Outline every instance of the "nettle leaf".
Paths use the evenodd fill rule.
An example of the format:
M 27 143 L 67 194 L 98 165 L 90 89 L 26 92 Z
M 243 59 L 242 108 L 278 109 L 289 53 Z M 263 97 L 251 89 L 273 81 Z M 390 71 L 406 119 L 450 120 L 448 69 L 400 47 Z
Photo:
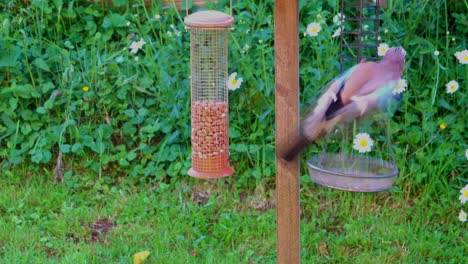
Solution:
M 118 14 L 111 14 L 105 17 L 102 25 L 105 29 L 114 28 L 125 27 L 127 22 L 127 21 L 124 16 L 122 16 Z
M 44 107 L 38 107 L 36 110 L 37 113 L 42 114 L 46 114 L 47 112 L 46 108 Z
M 177 162 L 175 163 L 171 163 L 171 164 L 168 169 L 167 172 L 169 176 L 177 176 L 182 168 L 183 164 L 181 162 Z
M 127 5 L 127 0 L 112 0 L 112 3 L 116 6 L 123 6 Z
M 83 149 L 83 147 L 81 143 L 77 143 L 73 144 L 71 148 L 71 152 L 75 153 Z
M 248 151 L 248 147 L 244 144 L 233 144 L 231 147 L 231 148 L 233 151 L 242 152 L 246 152 Z
M 99 140 L 95 142 L 94 143 L 91 147 L 91 149 L 95 152 L 99 154 L 103 154 L 105 152 L 106 148 L 106 146 L 104 142 L 100 140 Z
M 124 114 L 129 117 L 131 118 L 135 117 L 135 110 L 133 109 L 128 109 L 124 111 Z
M 440 106 L 444 108 L 453 112 L 457 112 L 456 111 L 445 99 L 439 99 L 438 102 L 439 106 Z
M 138 110 L 138 115 L 143 117 L 147 115 L 149 112 L 149 110 L 145 108 L 142 108 Z
M 133 152 L 128 152 L 126 156 L 126 158 L 128 161 L 132 161 L 133 160 L 137 157 L 137 153 L 132 151 Z
M 46 71 L 50 71 L 50 68 L 45 60 L 41 58 L 36 58 L 33 62 L 33 64 L 42 70 Z
M 7 49 L 1 49 L 0 52 L 0 68 L 3 67 L 16 67 L 18 66 L 17 61 L 21 53 L 21 49 L 18 47 L 15 46 L 10 49 L 10 51 L 9 53 Z
M 232 138 L 237 138 L 241 136 L 241 132 L 237 129 L 236 128 L 231 126 L 230 128 L 229 126 L 229 136 Z
M 44 108 L 47 109 L 52 109 L 54 104 L 54 100 L 52 99 L 47 100 L 44 104 Z
M 42 94 L 43 93 L 46 93 L 50 91 L 55 88 L 55 85 L 51 82 L 47 82 L 45 83 L 44 83 L 40 85 L 41 89 Z
M 51 152 L 48 150 L 35 150 L 29 153 L 32 154 L 31 157 L 32 162 L 37 163 L 45 163 L 49 162 L 52 156 Z
M 60 150 L 64 153 L 69 153 L 71 149 L 71 145 L 69 144 L 61 144 L 60 146 Z
M 125 167 L 130 165 L 130 163 L 126 160 L 122 158 L 119 160 L 119 165 L 124 166 L 125 166 Z
M 10 98 L 9 100 L 9 104 L 12 110 L 15 110 L 18 106 L 18 99 L 16 98 Z
M 411 143 L 416 144 L 420 142 L 422 135 L 421 136 L 421 131 L 415 130 L 408 132 L 408 138 Z
M 124 134 L 129 135 L 135 135 L 136 131 L 137 133 L 137 128 L 135 126 L 128 122 L 126 122 L 123 126 L 122 131 L 123 129 Z

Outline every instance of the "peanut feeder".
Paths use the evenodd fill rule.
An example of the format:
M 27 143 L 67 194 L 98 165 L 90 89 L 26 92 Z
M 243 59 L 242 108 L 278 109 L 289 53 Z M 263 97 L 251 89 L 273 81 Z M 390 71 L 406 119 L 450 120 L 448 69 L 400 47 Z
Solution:
M 191 74 L 191 120 L 192 130 L 191 134 L 192 152 L 192 166 L 187 173 L 191 176 L 198 178 L 218 178 L 230 176 L 234 172 L 229 163 L 229 145 L 228 91 L 227 87 L 228 71 L 228 31 L 234 22 L 233 17 L 219 11 L 200 11 L 185 17 L 185 23 L 190 34 Z

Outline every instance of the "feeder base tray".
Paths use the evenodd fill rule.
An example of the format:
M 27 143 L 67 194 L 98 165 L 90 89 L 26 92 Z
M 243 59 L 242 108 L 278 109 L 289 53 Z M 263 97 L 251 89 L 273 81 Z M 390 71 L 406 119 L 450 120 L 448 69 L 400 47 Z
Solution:
M 397 167 L 390 163 L 377 158 L 371 157 L 342 154 L 320 154 L 312 157 L 307 163 L 311 180 L 320 185 L 336 189 L 359 192 L 378 192 L 385 191 L 393 186 L 395 178 L 398 173 Z
M 202 179 L 213 179 L 222 178 L 230 176 L 234 173 L 234 171 L 229 165 L 228 167 L 221 171 L 209 172 L 202 172 L 198 171 L 193 168 L 190 168 L 187 173 L 189 176 Z

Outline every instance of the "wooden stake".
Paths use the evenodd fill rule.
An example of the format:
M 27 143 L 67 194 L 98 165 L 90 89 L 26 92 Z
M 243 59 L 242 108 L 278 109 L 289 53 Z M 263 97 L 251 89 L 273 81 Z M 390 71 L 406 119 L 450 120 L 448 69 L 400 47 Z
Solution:
M 277 217 L 277 245 L 278 263 L 292 264 L 300 262 L 300 234 L 299 179 L 299 162 L 297 157 L 289 163 L 281 159 L 287 148 L 293 144 L 297 139 L 299 132 L 299 51 L 298 39 L 299 35 L 298 28 L 298 0 L 293 1 L 287 0 L 275 0 L 275 92 L 276 136 L 276 195 Z

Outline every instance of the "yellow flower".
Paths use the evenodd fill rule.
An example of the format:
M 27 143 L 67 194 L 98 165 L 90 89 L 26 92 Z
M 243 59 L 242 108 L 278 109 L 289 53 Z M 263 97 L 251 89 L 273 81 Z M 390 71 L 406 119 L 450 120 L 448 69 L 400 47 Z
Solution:
M 83 92 L 88 92 L 90 88 L 87 86 L 83 86 L 82 88 Z
M 443 130 L 447 128 L 445 127 L 447 127 L 445 123 L 441 123 L 439 126 L 440 129 Z

